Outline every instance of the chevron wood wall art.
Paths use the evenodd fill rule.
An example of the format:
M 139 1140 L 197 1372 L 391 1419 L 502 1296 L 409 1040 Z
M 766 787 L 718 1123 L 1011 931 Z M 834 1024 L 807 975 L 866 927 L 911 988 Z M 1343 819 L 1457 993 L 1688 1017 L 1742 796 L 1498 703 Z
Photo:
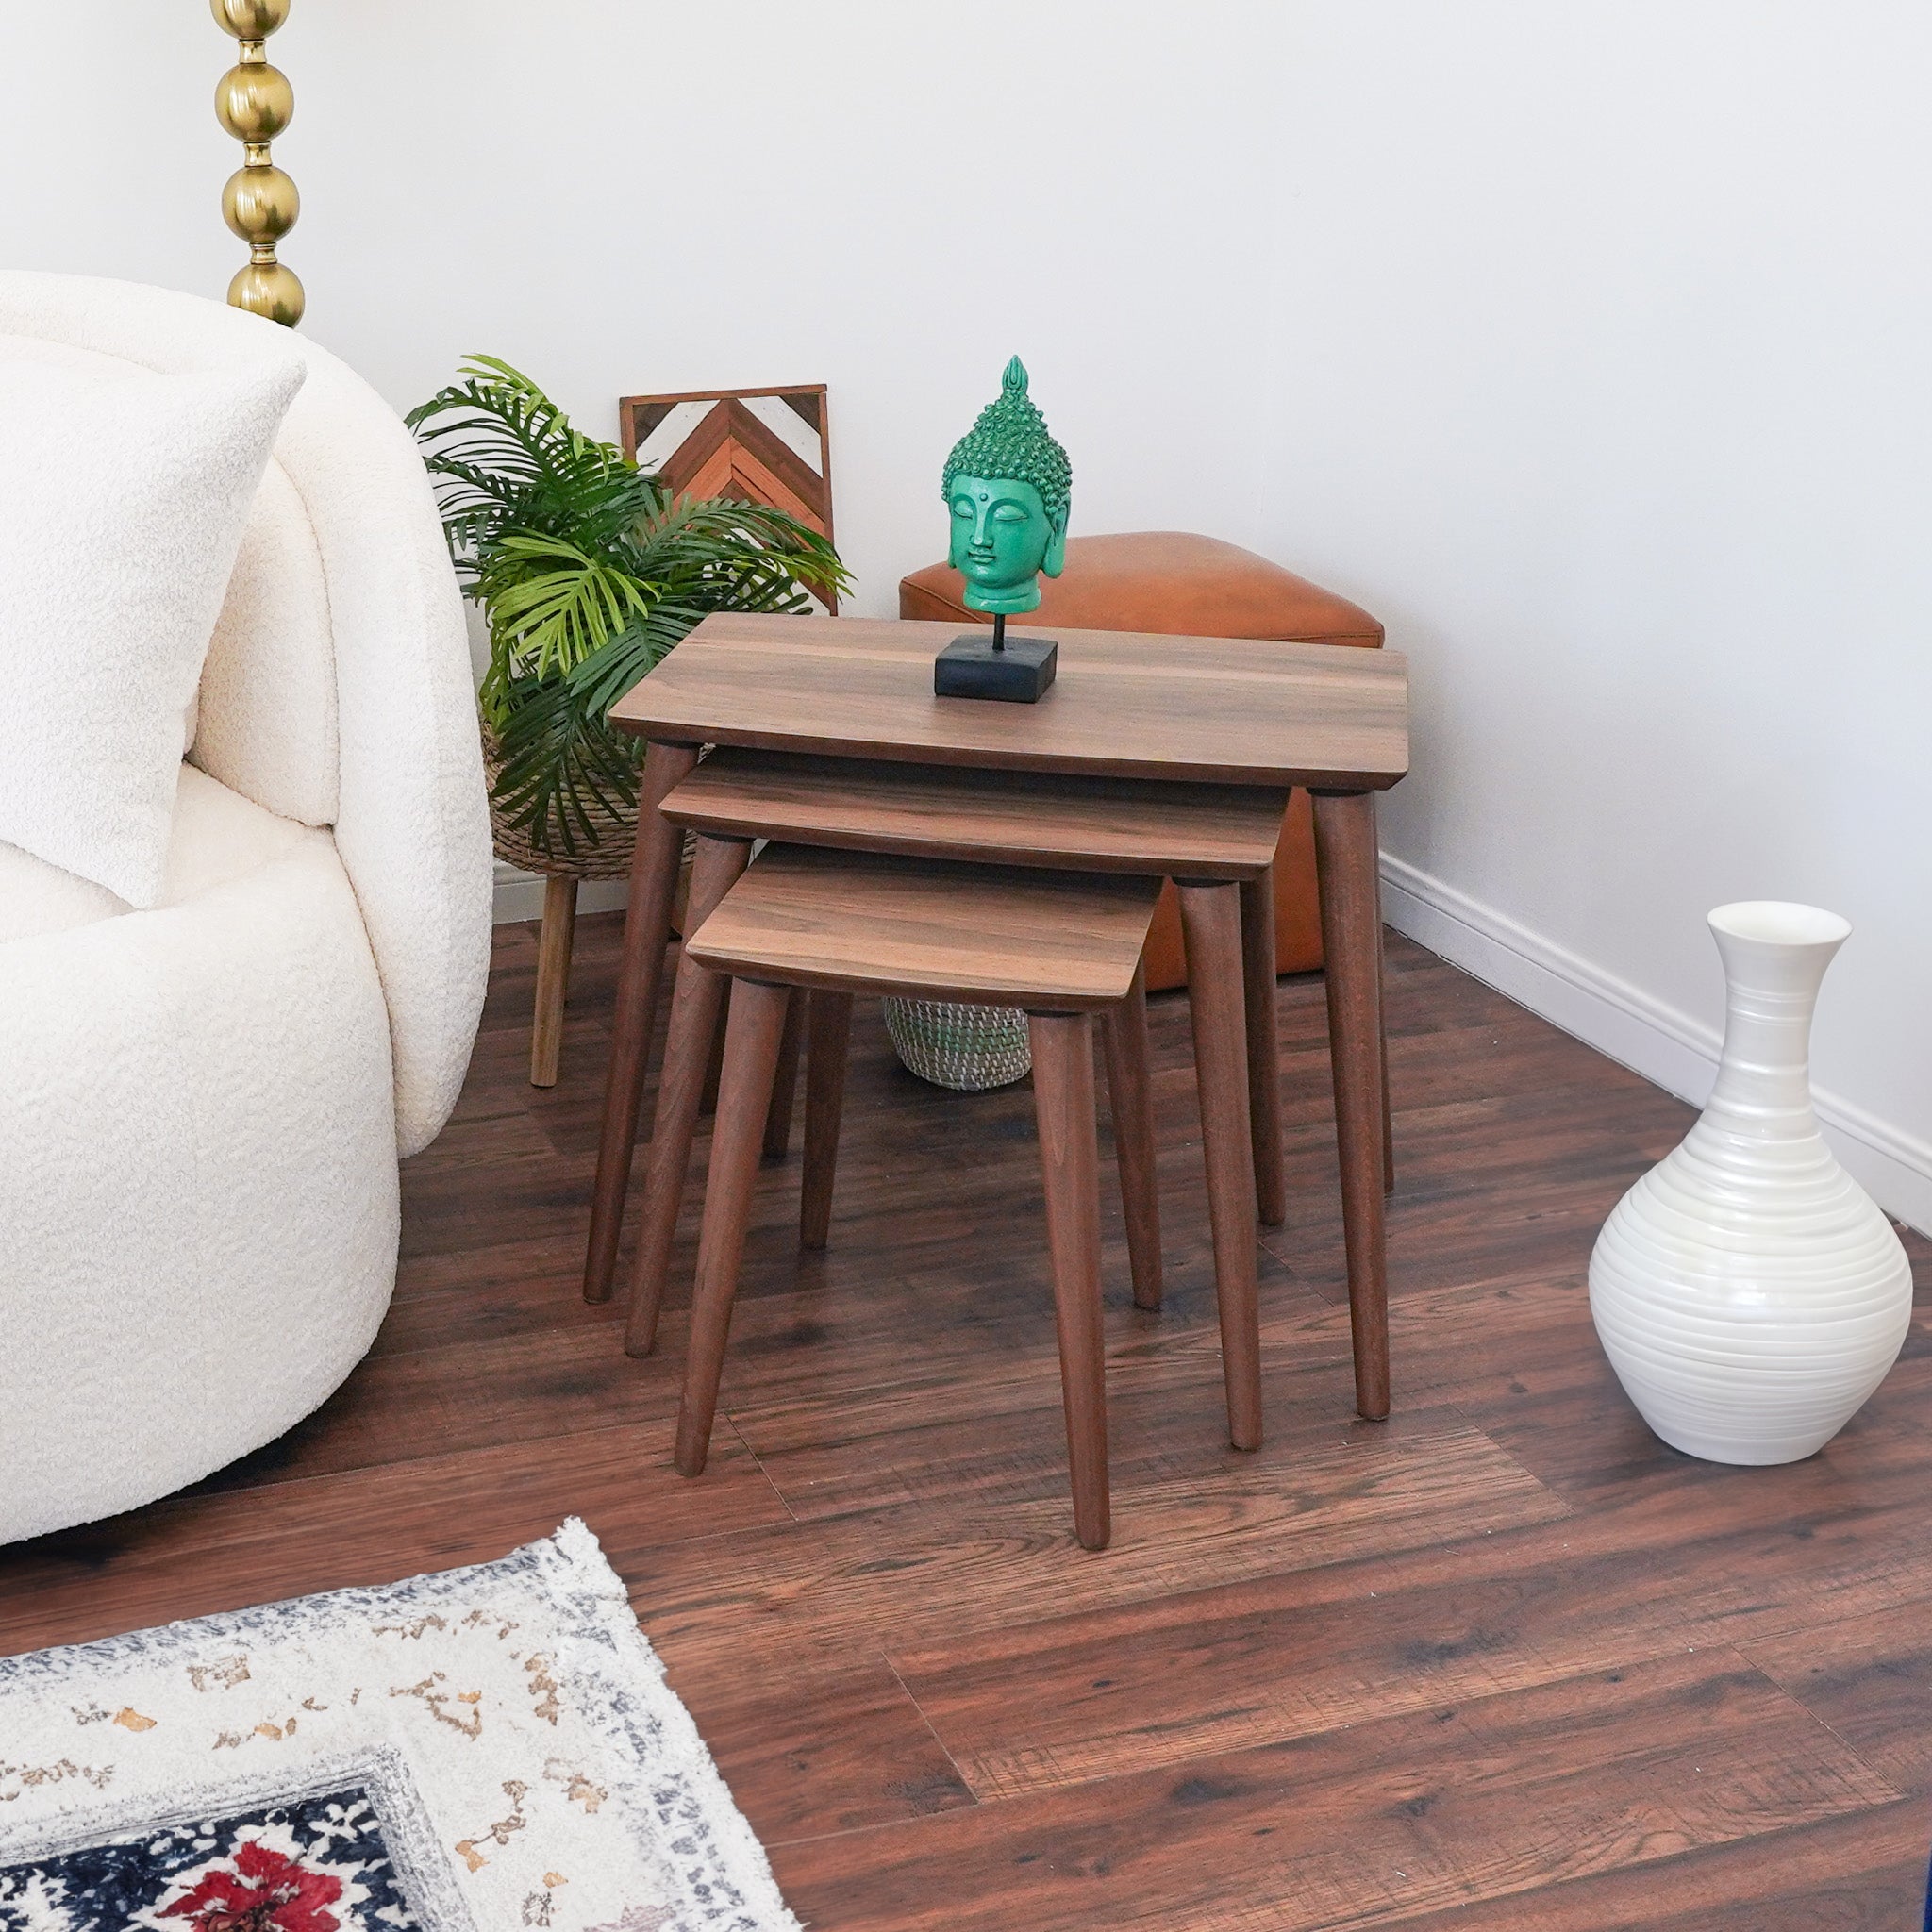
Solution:
M 785 510 L 830 539 L 834 538 L 826 387 L 820 385 L 624 397 L 620 402 L 621 438 L 625 454 L 664 479 L 678 495 L 734 498 Z

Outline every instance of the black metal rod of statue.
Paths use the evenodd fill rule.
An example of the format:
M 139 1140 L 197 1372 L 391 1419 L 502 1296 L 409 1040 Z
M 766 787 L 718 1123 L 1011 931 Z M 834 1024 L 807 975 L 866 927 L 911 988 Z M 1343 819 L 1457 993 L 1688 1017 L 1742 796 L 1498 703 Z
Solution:
M 1028 375 L 1016 355 L 1005 368 L 1001 395 L 988 406 L 947 458 L 941 490 L 952 519 L 949 560 L 964 576 L 966 606 L 994 618 L 991 640 L 984 631 L 958 636 L 935 658 L 934 688 L 937 695 L 1036 702 L 1053 682 L 1057 669 L 1057 643 L 1033 634 L 1007 640 L 1006 618 L 1040 607 L 1040 575 L 1058 577 L 1063 570 L 1071 486 L 1071 462 L 1027 394 Z

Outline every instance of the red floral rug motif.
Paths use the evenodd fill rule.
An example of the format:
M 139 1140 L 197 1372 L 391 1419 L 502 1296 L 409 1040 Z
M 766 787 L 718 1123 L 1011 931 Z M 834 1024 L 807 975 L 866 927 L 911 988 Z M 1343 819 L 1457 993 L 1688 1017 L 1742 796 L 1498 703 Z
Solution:
M 162 1916 L 183 1918 L 198 1932 L 339 1932 L 340 1921 L 327 1907 L 341 1896 L 343 1888 L 338 1877 L 311 1869 L 259 1841 L 247 1841 L 233 1854 L 232 1869 L 210 1872 L 185 1896 L 162 1908 Z

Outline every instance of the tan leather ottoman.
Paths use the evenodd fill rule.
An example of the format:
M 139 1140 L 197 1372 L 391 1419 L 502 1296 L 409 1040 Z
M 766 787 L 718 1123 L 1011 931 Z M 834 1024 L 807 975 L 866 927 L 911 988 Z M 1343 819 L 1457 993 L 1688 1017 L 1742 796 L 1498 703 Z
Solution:
M 1065 573 L 1058 579 L 1041 578 L 1042 602 L 1038 610 L 1008 621 L 1015 624 L 1187 635 L 1257 638 L 1379 647 L 1385 639 L 1382 625 L 1360 608 L 1239 546 L 1204 536 L 1175 531 L 1077 536 L 1067 541 Z M 1323 963 L 1310 806 L 1306 792 L 1295 791 L 1286 816 L 1275 862 L 1276 972 L 1312 971 Z M 904 618 L 991 623 L 964 606 L 961 575 L 945 564 L 935 564 L 901 579 L 899 614 Z M 1157 913 L 1146 954 L 1150 991 L 1186 984 L 1186 968 L 1176 897 L 1170 881 Z

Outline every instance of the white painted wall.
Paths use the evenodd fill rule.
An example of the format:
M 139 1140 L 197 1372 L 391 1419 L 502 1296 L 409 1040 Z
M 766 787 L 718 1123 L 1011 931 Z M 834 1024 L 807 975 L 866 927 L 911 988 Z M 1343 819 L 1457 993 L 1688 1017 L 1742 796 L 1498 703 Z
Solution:
M 891 611 L 897 576 L 938 553 L 937 465 L 1017 347 L 1075 462 L 1078 527 L 1206 526 L 1286 560 L 1377 609 L 1416 668 L 1417 766 L 1385 812 L 1392 915 L 1411 930 L 1693 1099 L 1707 1080 L 1721 987 L 1702 912 L 1730 896 L 1804 896 L 1847 913 L 1858 927 L 1826 986 L 1815 1067 L 1840 1144 L 1889 1207 L 1932 1225 L 1932 1028 L 1923 1017 L 1932 766 L 1919 749 L 1932 691 L 1931 259 L 1921 212 L 1932 138 L 1921 103 L 1932 19 L 1903 0 L 1062 0 L 1026 13 L 1027 95 L 987 94 L 955 15 L 888 0 L 816 6 L 299 0 L 274 51 L 297 86 L 298 120 L 276 150 L 305 192 L 305 219 L 284 249 L 309 287 L 309 329 L 407 405 L 478 347 L 520 362 L 606 434 L 621 391 L 817 378 L 830 382 L 841 535 L 867 611 Z M 208 108 L 225 46 L 199 0 L 103 0 L 84 37 L 42 8 L 8 22 L 0 78 L 0 259 L 221 291 L 241 252 L 214 209 L 235 153 Z M 73 110 L 75 54 L 85 55 L 90 114 Z
M 838 521 L 867 609 L 894 612 L 897 576 L 940 551 L 939 466 L 1018 348 L 1081 472 L 1081 516 L 1091 529 L 1191 515 L 1205 474 L 1236 503 L 1229 533 L 1258 541 L 1266 447 L 1248 413 L 1255 326 L 1269 290 L 1269 251 L 1253 220 L 1269 191 L 1268 75 L 1242 57 L 1251 10 L 1094 1 L 1030 12 L 1025 31 L 1042 83 L 1038 100 L 979 95 L 949 14 L 891 0 L 676 7 L 640 0 L 297 1 L 270 52 L 296 87 L 297 119 L 275 149 L 305 198 L 302 221 L 282 250 L 308 289 L 308 329 L 405 405 L 447 380 L 462 352 L 484 348 L 527 368 L 592 429 L 614 436 L 619 393 L 798 380 L 831 384 Z M 70 98 L 76 34 L 46 8 L 8 21 L 0 83 L 0 253 L 15 263 L 113 273 L 220 293 L 243 254 L 217 213 L 218 188 L 240 158 L 208 107 L 228 43 L 200 0 L 104 0 L 87 42 L 92 110 L 80 129 Z M 1171 384 L 1200 404 L 1164 426 L 1145 419 Z
M 1410 930 L 1693 1099 L 1707 1091 L 1723 989 L 1702 914 L 1727 898 L 1809 899 L 1849 915 L 1857 928 L 1824 986 L 1813 1070 L 1842 1153 L 1892 1209 L 1932 1227 L 1932 1023 L 1926 1018 L 1932 708 L 1932 266 L 1924 210 L 1932 164 L 1932 15 L 1904 0 L 1382 0 L 1297 9 L 1291 37 L 1291 141 L 1280 175 L 1280 289 L 1264 354 L 1283 377 L 1268 546 L 1375 608 L 1415 665 L 1416 768 L 1385 810 L 1393 915 Z

